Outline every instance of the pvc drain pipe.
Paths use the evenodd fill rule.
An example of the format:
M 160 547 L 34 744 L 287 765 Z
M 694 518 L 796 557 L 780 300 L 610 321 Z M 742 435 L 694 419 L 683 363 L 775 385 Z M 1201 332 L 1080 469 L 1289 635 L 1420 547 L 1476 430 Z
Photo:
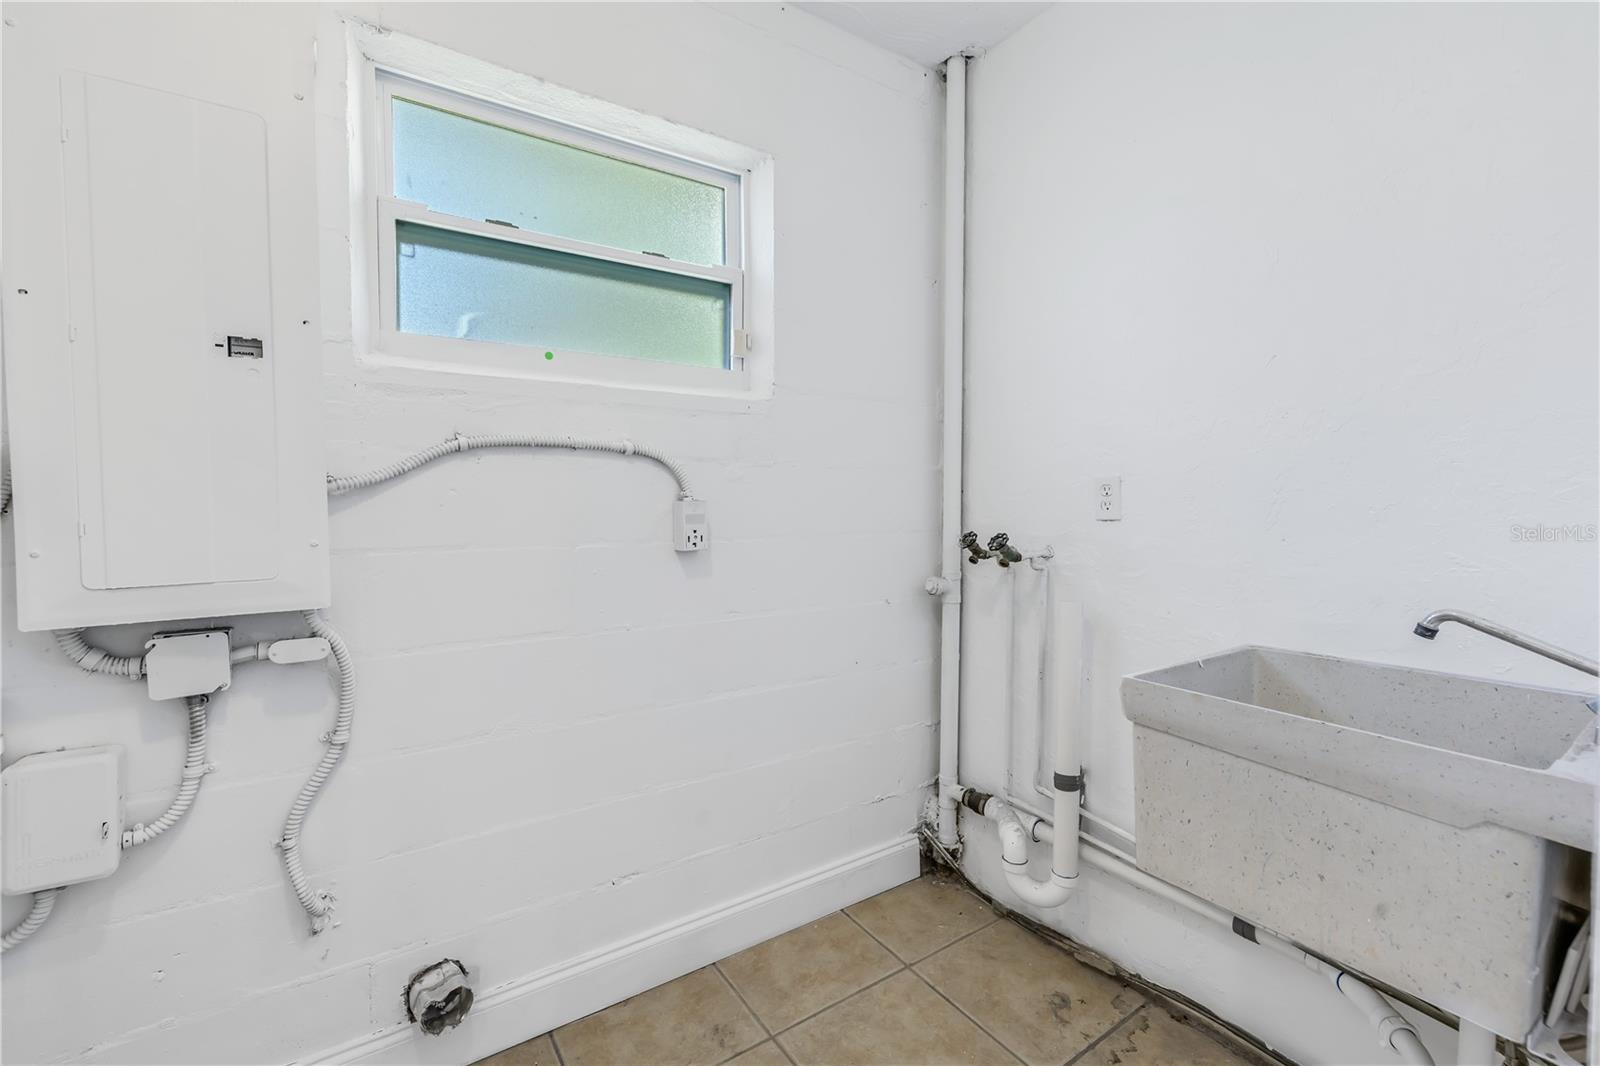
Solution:
M 1409 1022 L 1404 1019 L 1386 997 L 1354 975 L 1307 952 L 1282 937 L 1253 925 L 1223 908 L 1141 870 L 1109 846 L 1089 836 L 1081 836 L 1081 843 L 1089 846 L 1074 849 L 1087 864 L 1118 879 L 1171 902 L 1224 927 L 1236 935 L 1282 955 L 1323 976 L 1352 1004 L 1362 1011 L 1378 1035 L 1380 1045 L 1409 1066 L 1436 1066 L 1432 1057 Z M 1030 832 L 1034 839 L 1051 843 L 1053 852 L 1060 850 L 1060 838 L 1049 823 L 1036 818 Z M 1457 1058 L 1463 1066 L 1469 1062 L 1485 1064 L 1495 1061 L 1491 1058 L 1473 1059 Z M 1463 1020 L 1461 1030 L 1464 1040 L 1475 1027 Z M 1494 1036 L 1489 1034 L 1491 1050 Z
M 1077 606 L 1066 603 L 1052 584 L 1048 603 L 1046 681 L 1049 708 L 1056 722 L 1053 786 L 1053 822 L 1064 829 L 1053 841 L 1049 880 L 1035 880 L 1029 873 L 1029 842 L 1046 839 L 1039 834 L 1045 820 L 1029 815 L 1027 826 L 1006 799 L 956 784 L 947 797 L 994 822 L 1000 837 L 1005 875 L 1009 886 L 1019 898 L 1040 909 L 1063 906 L 1077 887 L 1080 860 L 1078 842 L 1081 820 L 1082 775 L 1074 713 L 1079 679 L 1073 666 L 1081 639 Z
M 1458 1031 L 1458 1042 L 1456 1062 L 1459 1066 L 1498 1066 L 1503 1060 L 1498 1057 L 1497 1038 L 1493 1032 L 1462 1019 Z

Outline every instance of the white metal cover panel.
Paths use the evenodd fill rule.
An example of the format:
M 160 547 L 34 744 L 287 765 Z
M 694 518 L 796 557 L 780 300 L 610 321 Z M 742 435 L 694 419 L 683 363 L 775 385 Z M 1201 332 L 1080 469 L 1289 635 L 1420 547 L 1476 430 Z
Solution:
M 3 145 L 3 328 L 16 557 L 17 621 L 22 630 L 203 618 L 326 606 L 329 598 L 319 301 L 312 39 L 302 40 L 303 55 L 239 49 L 223 64 L 193 42 L 174 42 L 157 66 L 109 38 L 30 32 L 31 22 L 20 18 L 4 35 L 0 129 Z M 229 335 L 260 341 L 260 358 L 224 347 Z
M 0 889 L 10 895 L 73 884 L 110 875 L 119 866 L 123 826 L 122 749 L 114 745 L 24 756 L 0 773 L 0 810 L 3 814 L 3 859 L 0 863 Z
M 276 575 L 277 469 L 275 447 L 265 123 L 255 114 L 103 78 L 76 75 L 63 78 L 68 259 L 83 584 L 96 589 L 267 579 Z M 229 336 L 261 341 L 261 346 L 229 346 Z M 231 356 L 230 347 L 262 355 Z

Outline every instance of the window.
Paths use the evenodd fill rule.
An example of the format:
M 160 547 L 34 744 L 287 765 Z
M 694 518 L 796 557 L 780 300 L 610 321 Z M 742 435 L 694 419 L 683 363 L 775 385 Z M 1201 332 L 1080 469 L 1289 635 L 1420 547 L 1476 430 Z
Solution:
M 378 71 L 376 184 L 377 340 L 383 350 L 436 364 L 459 363 L 526 374 L 719 390 L 742 387 L 745 378 L 744 188 L 741 174 Z

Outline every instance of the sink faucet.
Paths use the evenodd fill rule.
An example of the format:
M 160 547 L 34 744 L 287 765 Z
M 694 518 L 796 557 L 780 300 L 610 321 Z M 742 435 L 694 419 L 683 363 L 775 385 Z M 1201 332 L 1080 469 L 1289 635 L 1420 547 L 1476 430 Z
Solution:
M 1427 615 L 1414 628 L 1415 634 L 1429 640 L 1436 638 L 1441 623 L 1455 622 L 1591 675 L 1600 676 L 1600 663 L 1530 636 L 1467 613 L 1451 610 L 1438 610 Z

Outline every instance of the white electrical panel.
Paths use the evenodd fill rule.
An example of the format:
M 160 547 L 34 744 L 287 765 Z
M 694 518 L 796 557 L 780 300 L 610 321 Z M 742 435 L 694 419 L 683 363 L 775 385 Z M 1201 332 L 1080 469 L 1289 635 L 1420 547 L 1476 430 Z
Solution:
M 15 49 L 6 52 L 5 96 L 28 101 L 4 113 L 5 351 L 15 503 L 19 627 L 27 630 L 310 608 L 328 603 L 325 489 L 321 442 L 314 166 L 295 114 L 289 138 L 303 157 L 279 159 L 273 119 L 248 107 L 261 104 L 241 85 L 238 99 L 209 100 L 57 67 L 49 58 Z
M 120 861 L 124 823 L 123 800 L 122 749 L 117 745 L 26 755 L 0 773 L 0 892 L 18 894 L 101 878 L 115 872 Z

